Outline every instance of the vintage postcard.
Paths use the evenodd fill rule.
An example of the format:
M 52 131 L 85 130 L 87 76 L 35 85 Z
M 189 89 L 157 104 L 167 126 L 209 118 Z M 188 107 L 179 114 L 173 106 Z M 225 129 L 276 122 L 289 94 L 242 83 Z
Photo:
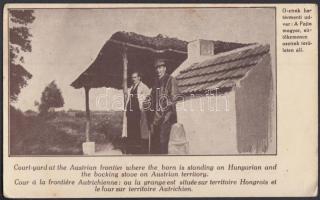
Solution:
M 315 196 L 318 192 L 317 156 L 318 142 L 317 122 L 318 20 L 317 5 L 308 4 L 6 4 L 3 17 L 3 118 L 4 196 L 13 198 L 60 197 L 172 197 Z

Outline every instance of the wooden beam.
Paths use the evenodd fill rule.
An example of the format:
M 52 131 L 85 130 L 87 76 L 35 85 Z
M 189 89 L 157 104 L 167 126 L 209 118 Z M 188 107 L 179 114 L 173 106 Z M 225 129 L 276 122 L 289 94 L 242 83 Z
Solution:
M 90 120 L 91 122 L 90 115 L 89 100 L 89 92 L 90 88 L 88 87 L 83 88 L 85 89 L 85 99 L 86 115 L 86 128 L 85 132 L 86 142 L 89 142 L 90 140 L 89 136 L 90 130 Z
M 108 41 L 112 42 L 117 44 L 124 45 L 135 48 L 137 48 L 150 51 L 156 53 L 163 53 L 167 51 L 169 51 L 182 54 L 187 54 L 187 51 L 178 50 L 170 48 L 158 50 L 159 49 L 150 48 L 152 47 L 147 47 L 139 45 L 127 43 L 125 43 L 121 41 L 113 39 L 109 39 Z
M 124 102 L 124 107 L 128 96 L 128 90 L 127 81 L 128 65 L 127 51 L 127 47 L 124 45 L 122 53 L 123 63 L 123 86 Z

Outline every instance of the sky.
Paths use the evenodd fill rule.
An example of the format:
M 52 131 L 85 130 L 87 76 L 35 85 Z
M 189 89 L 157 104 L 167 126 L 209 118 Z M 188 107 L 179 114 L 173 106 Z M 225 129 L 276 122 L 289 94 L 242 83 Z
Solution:
M 24 111 L 29 109 L 38 110 L 34 105 L 34 101 L 40 101 L 41 94 L 47 84 L 55 80 L 63 95 L 65 104 L 62 109 L 66 110 L 70 109 L 85 110 L 85 97 L 83 89 L 74 89 L 70 85 L 94 60 L 105 42 L 117 31 L 128 31 L 148 36 L 165 35 L 187 41 L 192 41 L 198 39 L 219 40 L 231 42 L 250 43 L 256 42 L 271 45 L 271 55 L 274 55 L 275 39 L 275 14 L 274 9 L 266 8 L 211 8 L 179 9 L 55 9 L 36 9 L 34 13 L 35 21 L 29 26 L 32 36 L 32 52 L 25 54 L 25 67 L 33 76 L 26 87 L 22 89 L 15 106 Z M 90 106 L 92 110 L 108 110 L 113 107 L 111 95 L 115 95 L 117 100 L 122 91 L 106 88 L 90 89 Z

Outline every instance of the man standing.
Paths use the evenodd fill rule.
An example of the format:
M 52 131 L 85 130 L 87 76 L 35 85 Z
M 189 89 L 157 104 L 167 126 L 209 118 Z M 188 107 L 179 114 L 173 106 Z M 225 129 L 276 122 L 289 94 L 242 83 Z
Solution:
M 175 104 L 179 93 L 178 90 L 177 82 L 175 78 L 167 74 L 167 66 L 165 60 L 159 60 L 155 63 L 156 73 L 158 74 L 151 92 L 152 104 L 152 114 L 151 123 L 150 127 L 152 132 L 151 153 L 160 154 L 168 154 L 168 145 L 170 136 L 171 126 L 177 122 L 177 117 L 176 108 Z
M 150 89 L 141 81 L 141 77 L 138 72 L 134 72 L 131 76 L 133 84 L 128 91 L 128 97 L 126 103 L 126 112 L 124 116 L 124 129 L 121 137 L 127 137 L 126 146 L 126 153 L 131 154 L 142 153 L 147 152 L 147 140 L 149 136 L 149 129 L 147 123 L 146 115 L 143 108 L 143 102 L 148 95 L 150 95 Z

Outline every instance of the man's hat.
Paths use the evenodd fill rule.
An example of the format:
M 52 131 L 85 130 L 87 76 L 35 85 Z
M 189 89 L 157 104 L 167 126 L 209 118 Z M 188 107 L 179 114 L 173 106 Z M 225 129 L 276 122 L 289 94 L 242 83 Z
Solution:
M 155 68 L 162 66 L 166 66 L 166 60 L 164 59 L 159 59 L 157 60 L 156 61 L 154 66 L 157 67 Z

